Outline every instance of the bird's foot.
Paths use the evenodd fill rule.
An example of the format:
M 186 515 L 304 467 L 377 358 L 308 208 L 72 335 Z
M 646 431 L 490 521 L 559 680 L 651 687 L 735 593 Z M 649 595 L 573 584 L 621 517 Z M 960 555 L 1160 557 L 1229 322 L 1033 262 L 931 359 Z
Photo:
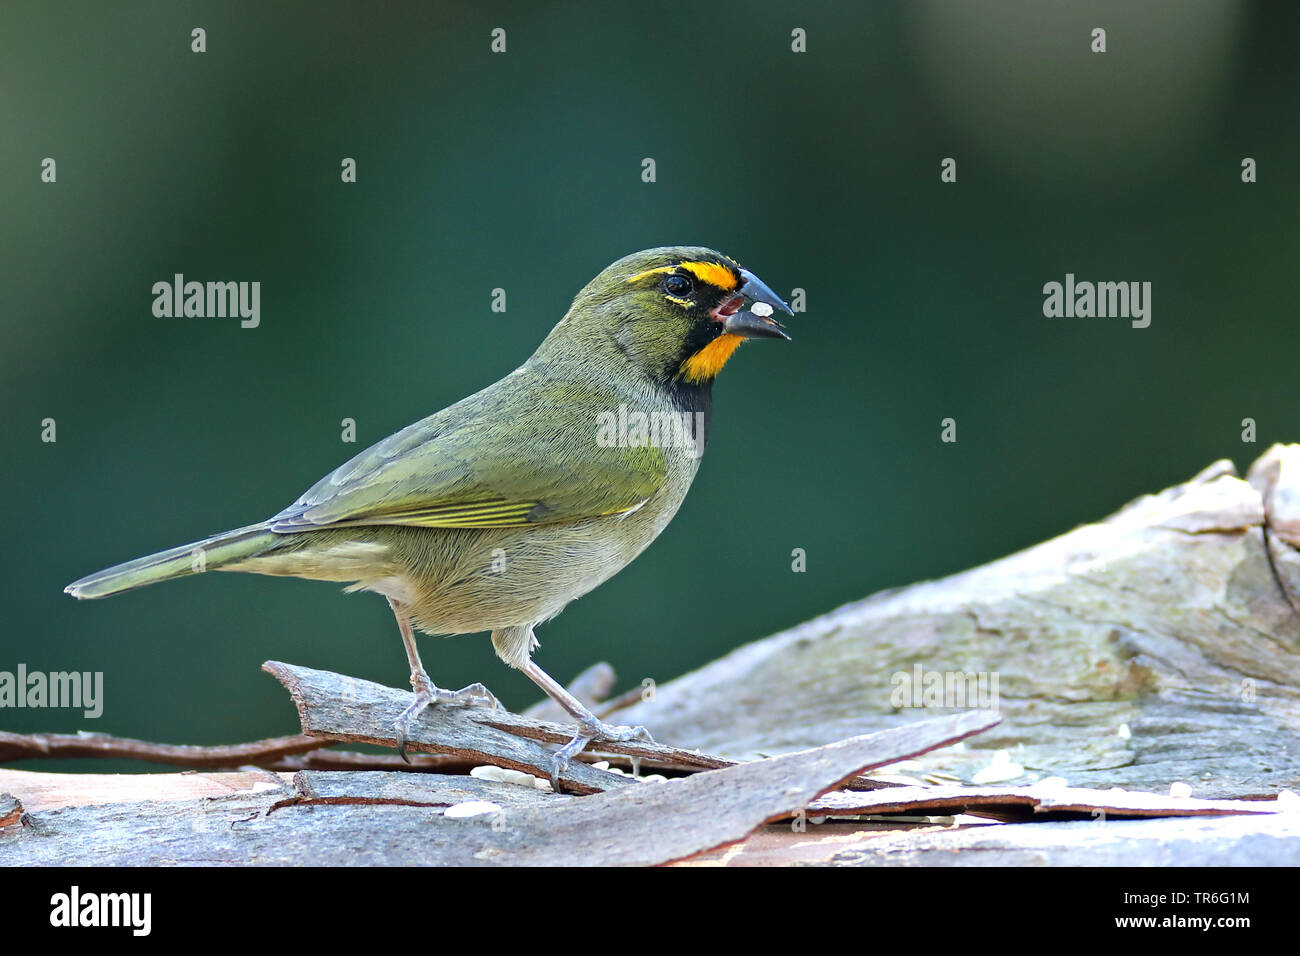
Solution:
M 573 758 L 585 750 L 589 744 L 603 742 L 624 742 L 639 740 L 653 743 L 653 738 L 645 727 L 607 724 L 593 717 L 579 721 L 577 734 L 553 756 L 551 772 L 552 789 L 556 792 L 560 792 L 559 778 L 568 768 Z
M 394 722 L 398 753 L 406 763 L 411 763 L 406 749 L 412 725 L 428 707 L 441 704 L 478 705 L 496 709 L 500 708 L 499 700 L 481 683 L 475 683 L 455 691 L 442 689 L 433 684 L 426 673 L 421 671 L 412 675 L 411 682 L 416 698 Z

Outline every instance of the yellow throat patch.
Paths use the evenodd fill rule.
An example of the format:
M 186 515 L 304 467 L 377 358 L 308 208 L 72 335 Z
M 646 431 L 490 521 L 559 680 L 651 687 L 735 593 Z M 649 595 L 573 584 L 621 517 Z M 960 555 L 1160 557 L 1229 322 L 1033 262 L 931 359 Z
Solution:
M 697 383 L 713 379 L 722 368 L 738 346 L 744 340 L 742 336 L 729 333 L 724 333 L 685 360 L 680 367 L 680 376 L 689 383 Z

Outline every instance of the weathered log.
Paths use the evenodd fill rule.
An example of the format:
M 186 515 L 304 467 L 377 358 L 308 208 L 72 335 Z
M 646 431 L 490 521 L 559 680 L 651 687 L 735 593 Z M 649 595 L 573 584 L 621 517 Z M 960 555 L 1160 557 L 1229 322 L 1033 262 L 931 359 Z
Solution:
M 562 795 L 476 776 L 365 771 L 272 774 L 263 771 L 130 775 L 58 774 L 0 770 L 0 790 L 19 793 L 23 802 L 0 793 L 0 863 L 16 865 L 71 862 L 104 865 L 214 864 L 537 863 L 655 862 L 726 837 L 757 817 L 755 806 L 771 797 L 787 820 L 752 831 L 739 845 L 693 857 L 702 865 L 803 863 L 959 865 L 964 862 L 1025 862 L 1062 865 L 1087 860 L 1129 864 L 1293 863 L 1300 858 L 1300 798 L 1272 801 L 1213 801 L 1055 787 L 1008 788 L 910 787 L 867 793 L 833 790 L 795 810 L 809 790 L 775 796 L 804 780 L 812 761 L 787 762 L 775 779 L 710 771 L 712 802 L 665 784 L 645 783 L 596 798 Z M 1002 819 L 1043 821 L 1070 814 L 1088 822 L 1067 828 L 1041 822 L 996 823 L 953 814 L 965 809 Z M 914 727 L 875 751 L 872 761 L 890 759 L 890 752 L 918 746 Z M 484 801 L 495 805 L 480 817 L 460 820 L 446 810 Z M 1240 823 L 1208 828 L 1190 816 L 1242 816 Z M 1140 827 L 1123 817 L 1177 816 Z M 586 803 L 592 810 L 551 815 L 551 810 Z M 544 840 L 544 847 L 516 851 L 534 840 Z M 961 860 L 953 849 L 970 848 Z
M 996 678 L 997 704 L 1005 722 L 964 748 L 929 754 L 917 771 L 940 771 L 968 781 L 1002 748 L 1027 772 L 1015 782 L 1057 774 L 1075 785 L 1162 790 L 1182 780 L 1200 796 L 1268 795 L 1300 782 L 1300 445 L 1271 448 L 1241 480 L 1229 461 L 1217 462 L 1184 484 L 1138 499 L 1110 517 L 988 565 L 946 578 L 877 594 L 745 647 L 658 688 L 655 696 L 618 713 L 618 721 L 644 724 L 658 737 L 738 759 L 819 745 L 844 736 L 845 727 L 892 727 L 960 701 L 926 698 L 925 691 L 953 676 Z M 972 682 L 953 680 L 952 690 L 974 687 Z
M 1057 866 L 1129 867 L 1294 867 L 1300 859 L 1300 813 L 1280 813 L 1260 816 L 1229 816 L 1171 819 L 1049 821 L 1030 824 L 916 825 L 906 828 L 884 823 L 829 823 L 807 826 L 805 832 L 792 832 L 789 826 L 767 826 L 755 832 L 743 844 L 701 855 L 679 866 L 757 866 L 808 864 L 845 866 L 1028 867 Z
M 805 808 L 807 815 L 833 817 L 904 813 L 909 815 L 967 813 L 1014 820 L 1043 819 L 1060 815 L 1098 820 L 1110 817 L 1179 817 L 1269 814 L 1300 811 L 1300 797 L 1291 794 L 1287 800 L 1209 800 L 1114 789 L 1103 791 L 1063 786 L 1023 787 L 907 786 L 864 792 L 842 790 L 826 794 Z
M 474 777 L 419 774 L 310 772 L 296 775 L 291 788 L 277 775 L 221 797 L 165 799 L 57 806 L 21 814 L 16 803 L 6 811 L 11 825 L 0 827 L 0 860 L 9 865 L 468 865 L 650 865 L 677 860 L 741 840 L 764 823 L 789 816 L 863 770 L 958 739 L 990 725 L 989 715 L 973 713 L 917 722 L 908 727 L 841 741 L 829 746 L 658 782 L 634 782 L 589 796 L 571 797 Z M 447 807 L 486 799 L 496 806 L 481 816 L 462 819 L 446 812 Z M 20 772 L 0 770 L 0 785 L 12 788 Z

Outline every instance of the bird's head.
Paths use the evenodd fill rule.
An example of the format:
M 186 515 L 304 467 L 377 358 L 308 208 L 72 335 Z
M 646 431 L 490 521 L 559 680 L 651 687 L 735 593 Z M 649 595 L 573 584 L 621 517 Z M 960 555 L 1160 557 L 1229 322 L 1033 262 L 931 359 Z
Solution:
M 656 380 L 696 385 L 710 383 L 740 343 L 748 338 L 789 338 L 771 314 L 778 309 L 792 315 L 789 306 L 758 278 L 725 255 L 704 247 L 665 247 L 638 252 L 618 260 L 601 272 L 578 294 L 571 309 L 546 342 L 561 337 L 567 346 L 611 354 L 611 347 Z

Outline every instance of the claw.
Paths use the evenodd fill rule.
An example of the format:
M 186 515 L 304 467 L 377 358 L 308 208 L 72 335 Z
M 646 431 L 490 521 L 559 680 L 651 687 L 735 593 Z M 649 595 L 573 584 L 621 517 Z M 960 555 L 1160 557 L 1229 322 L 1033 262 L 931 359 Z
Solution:
M 569 768 L 572 758 L 584 750 L 594 737 L 586 734 L 580 730 L 578 734 L 553 755 L 551 770 L 551 781 L 553 792 L 561 793 L 560 778 Z
M 644 726 L 611 725 L 593 718 L 579 722 L 577 734 L 552 757 L 551 777 L 552 787 L 555 792 L 560 792 L 559 778 L 568 768 L 573 758 L 584 751 L 589 744 L 601 742 L 623 742 L 638 740 L 653 743 L 653 738 Z M 635 776 L 639 771 L 639 758 L 632 758 Z
M 415 694 L 415 699 L 394 722 L 397 750 L 400 757 L 409 765 L 411 761 L 407 751 L 411 726 L 429 706 L 441 704 L 459 704 L 463 706 L 487 706 L 493 709 L 500 709 L 500 701 L 481 683 L 475 683 L 456 691 L 449 691 L 438 688 L 430 681 L 427 674 L 414 674 L 411 681 Z
M 452 696 L 468 705 L 486 706 L 493 710 L 503 709 L 500 702 L 482 683 L 476 682 L 457 691 Z

